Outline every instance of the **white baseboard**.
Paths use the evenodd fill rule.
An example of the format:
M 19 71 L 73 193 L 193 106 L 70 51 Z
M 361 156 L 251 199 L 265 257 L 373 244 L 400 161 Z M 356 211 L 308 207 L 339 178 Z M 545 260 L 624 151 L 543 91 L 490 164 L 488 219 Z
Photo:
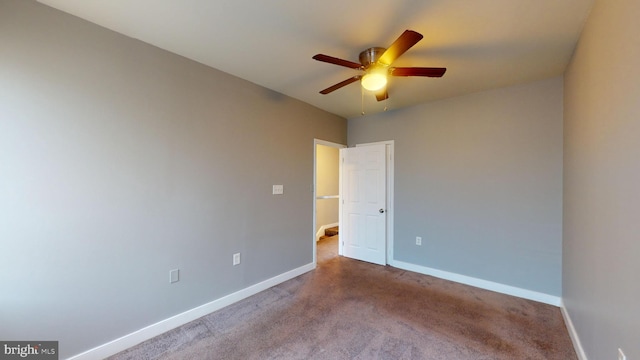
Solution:
M 111 356 L 147 340 L 213 312 L 274 286 L 312 270 L 316 267 L 312 263 L 300 267 L 292 270 L 218 299 L 166 319 L 104 344 L 77 355 L 68 358 L 68 360 L 87 360 L 102 359 Z
M 395 260 L 391 260 L 389 265 L 395 267 L 436 277 L 496 292 L 531 300 L 557 306 L 561 306 L 561 297 L 538 292 L 503 284 L 467 276 L 455 273 L 440 270 L 413 264 Z
M 563 316 L 564 320 L 575 350 L 579 360 L 588 360 L 588 359 L 582 345 L 568 312 L 563 302 L 562 301 L 561 308 L 561 312 Z
M 320 226 L 319 230 L 317 231 L 315 236 L 316 240 L 316 242 L 319 241 L 320 237 L 323 236 L 325 230 L 329 228 L 339 226 L 339 224 L 337 221 L 336 223 L 328 224 Z

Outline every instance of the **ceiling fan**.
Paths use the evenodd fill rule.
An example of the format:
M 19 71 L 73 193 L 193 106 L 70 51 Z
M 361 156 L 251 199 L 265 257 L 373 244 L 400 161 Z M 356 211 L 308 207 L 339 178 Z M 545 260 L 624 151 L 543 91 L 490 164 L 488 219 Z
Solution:
M 442 77 L 446 71 L 446 68 L 428 67 L 391 67 L 390 65 L 399 57 L 423 38 L 423 35 L 411 30 L 406 30 L 388 49 L 377 47 L 373 47 L 365 50 L 360 53 L 359 58 L 360 63 L 345 60 L 322 54 L 315 55 L 312 59 L 350 68 L 364 71 L 364 74 L 354 76 L 341 82 L 320 91 L 321 94 L 328 94 L 334 91 L 359 80 L 363 88 L 375 93 L 377 100 L 381 101 L 388 98 L 388 93 L 386 88 L 388 76 L 403 76 Z

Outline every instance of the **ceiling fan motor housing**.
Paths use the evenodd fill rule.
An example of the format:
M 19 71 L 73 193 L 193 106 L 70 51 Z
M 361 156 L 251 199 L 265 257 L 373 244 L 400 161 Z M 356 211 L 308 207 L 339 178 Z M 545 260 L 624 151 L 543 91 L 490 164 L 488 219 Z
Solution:
M 365 69 L 376 63 L 377 61 L 386 50 L 385 48 L 379 47 L 372 47 L 361 52 L 359 56 L 359 60 Z

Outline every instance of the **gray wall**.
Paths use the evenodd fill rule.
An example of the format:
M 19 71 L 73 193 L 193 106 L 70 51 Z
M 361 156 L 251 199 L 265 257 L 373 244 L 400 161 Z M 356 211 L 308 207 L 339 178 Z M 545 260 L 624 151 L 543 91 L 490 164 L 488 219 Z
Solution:
M 629 359 L 640 359 L 640 283 L 639 279 L 640 271 L 640 72 L 640 38 L 638 34 L 638 17 L 640 13 L 640 2 L 633 0 L 597 1 L 586 24 L 572 61 L 565 75 L 564 200 L 564 224 L 563 293 L 565 305 L 589 359 L 617 359 L 617 348 L 621 347 Z
M 346 120 L 248 82 L 99 27 L 28 0 L 0 0 L 0 285 L 0 340 L 59 340 L 63 359 L 274 276 L 312 262 L 312 226 L 313 138 L 346 143 Z M 167 276 L 171 268 L 181 269 L 181 281 L 170 285 Z M 271 196 L 272 184 L 284 184 L 283 196 Z M 232 267 L 232 253 L 242 252 L 242 265 Z
M 339 195 L 339 149 L 333 147 L 321 145 L 317 145 L 316 150 L 316 196 L 328 196 Z M 316 203 L 316 231 L 322 226 L 337 223 L 339 220 L 339 203 L 338 199 L 318 199 Z
M 395 198 L 394 259 L 406 262 L 557 296 L 561 294 L 562 158 L 562 78 L 555 78 L 530 84 L 482 92 L 372 116 L 348 119 L 348 145 L 395 139 Z M 423 246 L 415 246 L 415 236 L 423 237 Z

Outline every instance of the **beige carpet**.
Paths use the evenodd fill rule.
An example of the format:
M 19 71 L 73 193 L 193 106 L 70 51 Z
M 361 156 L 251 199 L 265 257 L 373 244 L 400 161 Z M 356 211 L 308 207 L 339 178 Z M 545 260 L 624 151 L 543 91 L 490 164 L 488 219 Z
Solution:
M 495 293 L 427 276 L 387 267 L 378 266 L 337 256 L 337 236 L 320 242 L 318 246 L 318 266 L 316 270 L 286 282 L 122 352 L 110 359 L 335 359 L 481 359 L 549 359 L 568 360 L 577 359 L 559 309 L 548 305 Z

